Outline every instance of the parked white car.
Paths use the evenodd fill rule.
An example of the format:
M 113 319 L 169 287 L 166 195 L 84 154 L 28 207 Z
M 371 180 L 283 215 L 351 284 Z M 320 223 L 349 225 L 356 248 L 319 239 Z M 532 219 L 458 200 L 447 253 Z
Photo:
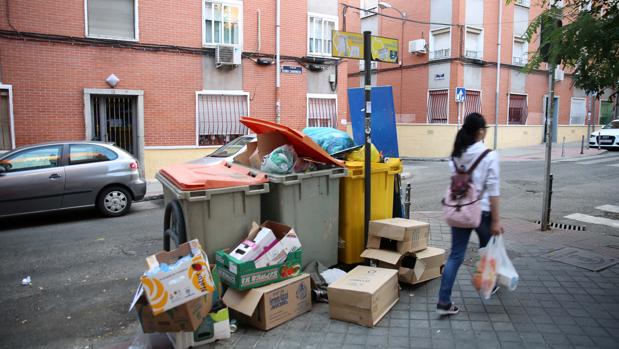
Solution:
M 607 124 L 601 129 L 597 131 L 591 133 L 589 141 L 589 145 L 593 147 L 598 147 L 606 149 L 619 149 L 619 119 L 615 119 Z

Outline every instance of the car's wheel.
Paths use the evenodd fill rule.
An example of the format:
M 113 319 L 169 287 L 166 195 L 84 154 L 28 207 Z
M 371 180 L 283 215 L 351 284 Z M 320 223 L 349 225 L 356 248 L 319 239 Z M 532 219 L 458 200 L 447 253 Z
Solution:
M 107 187 L 99 193 L 96 205 L 99 210 L 104 216 L 113 217 L 121 216 L 129 212 L 132 202 L 131 194 L 124 188 L 119 186 Z

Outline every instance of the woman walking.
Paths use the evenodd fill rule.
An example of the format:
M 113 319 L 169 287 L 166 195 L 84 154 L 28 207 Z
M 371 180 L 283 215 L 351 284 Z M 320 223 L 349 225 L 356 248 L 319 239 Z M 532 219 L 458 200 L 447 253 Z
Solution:
M 462 128 L 458 131 L 451 156 L 453 161 L 449 163 L 452 174 L 456 172 L 456 166 L 462 171 L 466 171 L 473 167 L 477 160 L 481 159 L 470 176 L 477 191 L 477 196 L 481 195 L 480 203 L 482 212 L 481 223 L 475 230 L 479 238 L 481 248 L 486 246 L 491 236 L 503 233 L 503 228 L 500 221 L 499 210 L 499 164 L 496 152 L 486 152 L 487 148 L 483 142 L 486 135 L 486 122 L 483 116 L 477 113 L 472 113 L 466 116 Z M 451 315 L 459 313 L 459 308 L 451 302 L 451 294 L 458 270 L 464 259 L 466 250 L 472 230 L 471 228 L 463 228 L 451 227 L 452 242 L 450 255 L 443 271 L 437 306 L 437 313 L 441 315 Z

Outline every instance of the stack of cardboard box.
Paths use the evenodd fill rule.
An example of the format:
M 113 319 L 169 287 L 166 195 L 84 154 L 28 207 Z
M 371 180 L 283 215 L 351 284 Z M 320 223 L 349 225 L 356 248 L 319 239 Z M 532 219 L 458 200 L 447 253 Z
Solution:
M 371 221 L 369 227 L 367 249 L 362 253 L 361 257 L 378 262 L 378 267 L 397 269 L 399 281 L 411 284 L 416 284 L 440 277 L 445 260 L 445 250 L 428 246 L 430 227 L 428 223 L 400 218 L 386 219 Z
M 198 345 L 209 343 L 230 337 L 230 332 L 228 310 L 220 300 L 222 289 L 216 268 L 209 265 L 208 258 L 197 239 L 180 245 L 175 251 L 163 251 L 146 258 L 147 270 L 141 278 L 141 282 L 129 310 L 135 308 L 136 312 L 144 333 L 162 332 L 167 334 L 176 349 L 183 349 Z

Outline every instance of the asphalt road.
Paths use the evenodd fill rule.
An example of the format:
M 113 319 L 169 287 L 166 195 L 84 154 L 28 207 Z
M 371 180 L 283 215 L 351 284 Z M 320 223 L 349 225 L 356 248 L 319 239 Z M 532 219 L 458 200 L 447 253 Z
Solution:
M 132 338 L 139 329 L 134 314 L 127 311 L 139 278 L 144 269 L 144 258 L 162 248 L 162 201 L 137 203 L 129 215 L 112 219 L 100 218 L 95 210 L 81 210 L 0 220 L 0 237 L 3 243 L 0 259 L 3 271 L 0 275 L 0 348 L 99 348 Z M 618 168 L 609 165 L 619 163 L 619 153 L 610 153 L 604 156 L 609 159 L 596 164 L 583 164 L 584 161 L 553 163 L 554 187 L 552 221 L 582 225 L 562 217 L 571 213 L 602 214 L 594 207 L 606 204 L 619 204 Z M 501 162 L 502 216 L 534 221 L 540 219 L 543 185 L 543 161 L 512 162 Z M 406 162 L 405 170 L 412 173 L 413 199 L 413 210 L 426 211 L 440 211 L 440 199 L 450 179 L 447 162 Z M 610 235 L 619 235 L 619 229 L 589 224 L 586 229 Z M 21 286 L 20 281 L 27 276 L 32 276 L 32 286 Z
M 138 278 L 144 270 L 144 257 L 161 250 L 163 213 L 161 201 L 135 204 L 130 215 L 117 218 L 101 218 L 94 209 L 81 210 L 0 220 L 0 237 L 2 244 L 0 255 L 0 310 L 0 348 L 99 348 L 110 342 L 117 342 L 119 337 L 132 337 L 138 327 L 134 314 L 127 311 L 138 283 Z M 32 280 L 32 286 L 21 286 L 21 280 L 28 275 Z

